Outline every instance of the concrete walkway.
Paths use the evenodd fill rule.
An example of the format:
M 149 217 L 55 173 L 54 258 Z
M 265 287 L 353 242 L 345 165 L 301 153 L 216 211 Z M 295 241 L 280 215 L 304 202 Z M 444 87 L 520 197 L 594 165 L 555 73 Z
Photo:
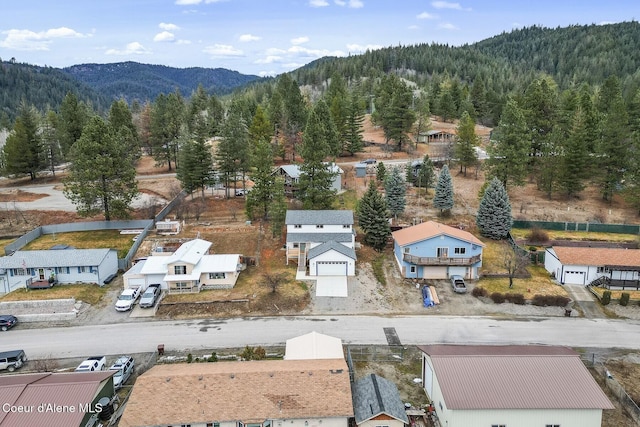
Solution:
M 582 310 L 585 318 L 594 319 L 602 319 L 606 318 L 603 312 L 600 308 L 600 304 L 590 292 L 586 286 L 573 284 L 565 284 L 564 286 L 572 299 Z

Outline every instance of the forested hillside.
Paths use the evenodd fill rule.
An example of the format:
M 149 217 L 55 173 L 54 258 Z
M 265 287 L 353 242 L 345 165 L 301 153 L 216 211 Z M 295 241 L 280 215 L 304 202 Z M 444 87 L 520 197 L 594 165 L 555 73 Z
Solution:
M 16 63 L 12 61 L 0 61 L 0 127 L 8 128 L 18 114 L 19 106 L 22 101 L 34 106 L 43 111 L 48 108 L 57 109 L 68 92 L 73 92 L 83 102 L 91 106 L 98 111 L 103 111 L 109 108 L 110 101 L 83 83 L 55 68 L 49 67 L 42 67 L 26 64 Z
M 259 79 L 258 76 L 244 75 L 236 71 L 220 68 L 211 69 L 207 68 L 188 68 L 182 69 L 158 65 L 142 64 L 134 62 L 124 62 L 107 64 L 82 64 L 64 68 L 63 71 L 79 81 L 83 82 L 111 100 L 123 98 L 130 102 L 136 100 L 142 102 L 154 99 L 161 93 L 169 94 L 177 89 L 185 96 L 190 96 L 200 84 L 208 93 L 218 95 L 228 93 L 235 88 Z

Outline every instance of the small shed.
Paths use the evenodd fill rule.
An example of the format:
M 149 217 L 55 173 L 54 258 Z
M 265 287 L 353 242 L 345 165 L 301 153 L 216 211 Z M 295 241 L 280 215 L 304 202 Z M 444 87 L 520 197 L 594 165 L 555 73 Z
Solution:
M 354 166 L 356 177 L 366 177 L 367 171 L 367 164 L 363 163 L 358 163 Z
M 286 340 L 286 345 L 284 359 L 287 360 L 326 359 L 344 359 L 344 354 L 341 339 L 318 333 L 316 331 Z
M 180 221 L 165 219 L 164 221 L 160 221 L 156 223 L 156 233 L 164 235 L 174 235 L 179 234 L 181 229 L 181 225 Z

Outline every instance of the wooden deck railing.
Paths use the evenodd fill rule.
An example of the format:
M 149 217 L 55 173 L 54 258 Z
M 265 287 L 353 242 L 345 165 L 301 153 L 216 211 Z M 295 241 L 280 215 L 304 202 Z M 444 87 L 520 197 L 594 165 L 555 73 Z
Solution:
M 403 260 L 410 263 L 417 265 L 424 265 L 437 266 L 460 265 L 467 266 L 475 264 L 481 260 L 481 255 L 476 255 L 471 257 L 465 258 L 439 257 L 419 257 L 414 255 L 408 254 L 403 254 Z

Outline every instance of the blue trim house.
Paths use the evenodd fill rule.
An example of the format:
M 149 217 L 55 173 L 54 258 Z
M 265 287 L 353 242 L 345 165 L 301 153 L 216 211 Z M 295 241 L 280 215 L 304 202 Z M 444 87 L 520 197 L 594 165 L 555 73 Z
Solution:
M 0 278 L 5 286 L 11 290 L 25 286 L 32 281 L 47 280 L 51 277 L 55 277 L 59 283 L 94 283 L 102 285 L 103 281 L 110 275 L 118 272 L 117 250 L 113 249 L 62 249 L 60 250 L 37 250 L 17 251 L 9 256 L 0 257 Z
M 479 268 L 482 264 L 482 252 L 484 245 L 479 239 L 469 232 L 432 221 L 428 221 L 417 225 L 398 230 L 392 233 L 395 258 L 403 277 L 419 279 L 446 279 L 454 275 L 459 275 L 468 279 L 479 279 Z

